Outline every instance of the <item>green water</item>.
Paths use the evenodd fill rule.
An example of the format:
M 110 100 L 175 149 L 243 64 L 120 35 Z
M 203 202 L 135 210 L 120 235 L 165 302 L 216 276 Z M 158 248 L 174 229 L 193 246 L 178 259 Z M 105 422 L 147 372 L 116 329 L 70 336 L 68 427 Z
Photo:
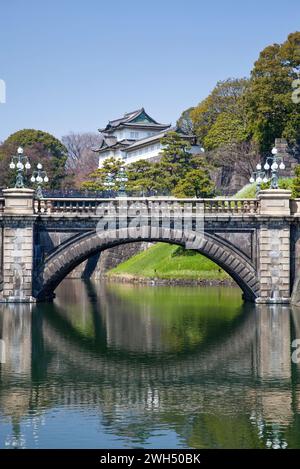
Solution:
M 284 306 L 256 306 L 242 303 L 240 290 L 233 288 L 155 287 L 92 283 L 66 280 L 59 286 L 54 304 L 24 305 L 0 305 L 1 362 L 0 369 L 0 448 L 187 448 L 300 448 L 300 365 L 291 360 L 293 339 L 300 338 L 300 310 Z

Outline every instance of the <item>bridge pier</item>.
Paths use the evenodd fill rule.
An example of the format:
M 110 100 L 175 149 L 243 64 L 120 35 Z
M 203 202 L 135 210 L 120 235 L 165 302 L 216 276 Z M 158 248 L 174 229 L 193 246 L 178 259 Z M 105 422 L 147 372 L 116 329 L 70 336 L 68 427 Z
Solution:
M 257 303 L 289 303 L 291 286 L 290 281 L 290 222 L 289 218 L 291 214 L 290 209 L 290 203 L 291 191 L 277 189 L 279 190 L 264 190 L 259 193 L 260 205 L 260 218 L 258 238 L 258 276 L 260 283 L 260 295 L 256 300 Z
M 33 261 L 33 254 L 34 244 L 33 239 L 34 221 L 35 219 L 33 207 L 33 201 L 34 191 L 30 189 L 7 189 L 3 191 L 5 202 L 3 217 L 2 242 L 2 261 L 3 283 L 3 289 L 0 295 L 0 302 L 15 303 L 36 302 L 32 295 Z

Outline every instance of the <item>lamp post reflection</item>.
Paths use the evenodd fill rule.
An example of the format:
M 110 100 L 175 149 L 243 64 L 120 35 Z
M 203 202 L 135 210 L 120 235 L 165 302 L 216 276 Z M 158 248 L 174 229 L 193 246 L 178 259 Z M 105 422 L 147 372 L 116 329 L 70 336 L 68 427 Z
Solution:
M 128 412 L 151 416 L 151 425 L 166 424 L 173 425 L 175 421 L 177 430 L 189 445 L 194 446 L 196 441 L 188 441 L 195 426 L 208 435 L 212 428 L 206 428 L 210 418 L 210 412 L 222 420 L 232 411 L 232 406 L 249 416 L 248 425 L 254 428 L 263 445 L 269 447 L 284 447 L 288 444 L 283 431 L 291 424 L 294 415 L 291 386 L 292 380 L 290 348 L 292 339 L 291 315 L 288 307 L 280 305 L 249 307 L 249 311 L 237 319 L 235 328 L 230 332 L 218 333 L 218 340 L 205 341 L 204 337 L 182 353 L 171 347 L 165 324 L 172 320 L 156 314 L 157 302 L 150 302 L 150 293 L 140 310 L 137 302 L 129 302 L 128 289 L 109 287 L 70 282 L 74 289 L 62 287 L 53 306 L 19 305 L 17 309 L 4 305 L 0 306 L 0 337 L 6 344 L 6 363 L 1 365 L 0 413 L 11 419 L 12 429 L 7 437 L 7 447 L 26 447 L 26 436 L 21 430 L 24 419 L 30 419 L 37 439 L 41 425 L 47 425 L 46 413 L 59 406 L 68 409 L 92 409 L 106 417 L 110 430 L 124 434 L 126 424 L 134 440 L 136 436 L 128 420 Z M 184 314 L 176 317 L 176 322 L 182 321 L 182 336 L 176 335 L 184 344 L 190 333 L 188 316 Z M 72 296 L 72 302 L 67 301 L 68 294 Z M 32 418 L 33 407 L 36 420 Z M 243 393 L 239 392 L 243 382 Z

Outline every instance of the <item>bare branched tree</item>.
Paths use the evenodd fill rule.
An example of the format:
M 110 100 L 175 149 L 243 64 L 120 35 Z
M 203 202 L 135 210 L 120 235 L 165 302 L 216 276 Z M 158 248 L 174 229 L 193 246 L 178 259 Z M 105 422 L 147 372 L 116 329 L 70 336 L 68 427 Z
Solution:
M 103 139 L 102 134 L 92 133 L 73 133 L 63 136 L 61 140 L 67 149 L 68 151 L 68 159 L 66 164 L 66 168 L 69 174 L 72 174 L 75 180 L 75 184 L 78 185 L 85 180 L 87 175 L 97 169 L 98 165 L 98 153 L 92 150 L 99 147 Z
M 99 146 L 103 139 L 102 135 L 98 133 L 87 132 L 85 133 L 77 133 L 71 132 L 71 133 L 62 137 L 62 142 L 68 150 L 68 156 L 67 167 L 76 168 L 79 161 L 85 156 L 87 152 L 92 151 L 92 148 Z

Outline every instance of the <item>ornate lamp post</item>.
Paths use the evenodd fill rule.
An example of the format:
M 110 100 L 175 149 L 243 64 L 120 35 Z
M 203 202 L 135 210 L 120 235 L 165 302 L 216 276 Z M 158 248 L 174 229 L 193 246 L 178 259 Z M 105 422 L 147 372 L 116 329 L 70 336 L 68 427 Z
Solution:
M 106 179 L 104 183 L 104 186 L 107 187 L 110 196 L 112 195 L 112 191 L 114 186 L 115 186 L 115 182 L 113 178 L 113 174 L 112 173 L 108 173 Z
M 50 182 L 46 172 L 42 168 L 42 164 L 38 162 L 37 166 L 37 170 L 33 171 L 31 179 L 32 184 L 33 183 L 37 183 L 37 187 L 36 194 L 37 198 L 39 199 L 43 198 L 43 195 L 41 185 L 44 183 Z
M 119 187 L 118 196 L 121 197 L 126 197 L 126 183 L 128 180 L 128 176 L 127 178 L 126 172 L 124 167 L 121 167 L 117 175 L 116 180 L 118 183 L 119 181 Z
M 117 175 L 115 177 L 113 173 L 108 173 L 106 179 L 103 186 L 107 187 L 107 188 L 110 193 L 110 195 L 112 195 L 112 191 L 117 185 L 117 183 L 119 187 L 118 192 L 118 196 L 121 197 L 126 197 L 126 189 L 125 185 L 128 180 L 125 169 L 124 167 L 121 167 Z
M 263 183 L 267 183 L 269 180 L 267 176 L 266 175 L 265 171 L 259 170 L 258 168 L 259 166 L 261 170 L 261 166 L 259 163 L 256 167 L 258 170 L 252 173 L 252 175 L 249 181 L 252 183 L 256 182 L 256 193 L 258 193 L 260 191 L 262 182 Z
M 278 168 L 284 171 L 285 167 L 282 157 L 277 157 L 278 150 L 274 147 L 272 150 L 272 156 L 268 157 L 264 165 L 264 169 L 268 172 L 271 168 L 271 188 L 274 189 L 278 189 Z
M 23 155 L 24 152 L 22 147 L 19 147 L 17 151 L 17 155 L 13 156 L 12 157 L 10 165 L 9 164 L 10 169 L 17 169 L 17 173 L 16 177 L 15 188 L 24 188 L 24 179 L 23 174 L 24 170 L 29 170 L 31 167 L 29 160 L 27 156 Z
M 267 158 L 263 167 L 263 170 L 260 162 L 256 166 L 257 171 L 253 172 L 249 181 L 252 183 L 257 182 L 257 192 L 259 192 L 262 182 L 266 183 L 271 179 L 271 189 L 278 189 L 278 169 L 285 170 L 285 166 L 282 157 L 277 157 L 278 150 L 274 147 L 272 150 L 272 156 L 268 157 Z

